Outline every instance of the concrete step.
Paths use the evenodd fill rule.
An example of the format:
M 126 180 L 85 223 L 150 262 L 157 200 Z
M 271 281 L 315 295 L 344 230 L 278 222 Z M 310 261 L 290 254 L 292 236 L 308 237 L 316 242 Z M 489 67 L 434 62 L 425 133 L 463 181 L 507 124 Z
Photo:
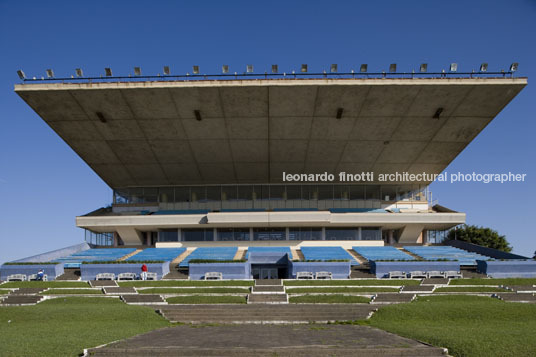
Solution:
M 255 304 L 259 303 L 260 304 L 264 303 L 265 304 L 288 304 L 288 298 L 287 294 L 274 294 L 265 293 L 261 294 L 249 294 L 247 300 L 249 305 L 250 304 Z
M 417 286 L 403 286 L 400 292 L 401 293 L 405 294 L 409 293 L 413 294 L 414 293 L 431 293 L 434 291 L 435 287 L 434 285 L 421 285 Z
M 373 299 L 370 304 L 382 304 L 399 303 L 410 302 L 414 299 L 415 295 L 406 293 L 407 294 L 389 293 L 378 293 Z
M 133 294 L 137 294 L 137 291 L 132 287 L 104 287 L 103 289 L 105 294 L 110 295 L 120 295 Z
M 43 296 L 35 295 L 9 295 L 0 303 L 3 305 L 34 305 L 41 301 L 43 298 Z
M 20 288 L 16 290 L 14 290 L 9 294 L 12 295 L 35 295 L 40 293 L 47 289 L 45 288 Z
M 257 285 L 259 286 L 254 286 L 251 291 L 253 294 L 264 293 L 277 293 L 284 294 L 285 292 L 285 287 L 281 285 L 279 286 Z
M 130 304 L 140 304 L 144 305 L 161 304 L 167 304 L 167 302 L 163 300 L 161 296 L 159 295 L 153 295 L 145 294 L 141 295 L 135 294 L 130 295 L 129 294 L 125 295 L 121 295 L 121 298 L 125 303 Z
M 535 294 L 529 293 L 499 293 L 492 295 L 495 297 L 505 301 L 512 302 L 536 303 L 536 296 L 533 295 Z
M 238 347 L 216 348 L 182 347 L 143 348 L 143 349 L 134 348 L 130 349 L 126 348 L 103 348 L 91 350 L 91 356 L 110 357 L 124 356 L 135 357 L 140 357 L 151 356 L 156 357 L 179 356 L 240 356 L 245 355 L 266 357 L 279 356 L 313 357 L 326 356 L 363 356 L 376 357 L 413 356 L 417 357 L 422 356 L 445 356 L 444 349 L 431 347 L 426 349 L 422 348 L 379 348 L 375 347 L 365 348 L 350 348 L 327 346 L 325 347 L 310 347 L 258 348 L 244 348 Z
M 511 286 L 505 286 L 506 289 L 519 293 L 536 293 L 536 287 L 531 285 L 513 285 Z
M 273 286 L 281 286 L 282 284 L 282 280 L 280 279 L 256 279 L 255 282 L 255 286 L 266 286 L 264 285 Z
M 116 287 L 118 286 L 116 282 L 112 280 L 92 280 L 90 281 L 89 282 L 91 287 Z
M 80 270 L 79 268 L 65 268 L 64 270 L 64 274 L 61 275 L 57 277 L 56 278 L 55 280 L 59 281 L 72 280 L 77 281 L 75 280 L 80 280 L 81 275 Z
M 449 283 L 449 279 L 435 278 L 432 278 L 428 279 L 423 279 L 421 283 L 421 285 L 446 285 Z
M 360 269 L 353 268 L 351 271 L 350 275 L 350 279 L 370 278 L 376 279 L 376 275 L 372 274 L 368 268 L 358 268 Z

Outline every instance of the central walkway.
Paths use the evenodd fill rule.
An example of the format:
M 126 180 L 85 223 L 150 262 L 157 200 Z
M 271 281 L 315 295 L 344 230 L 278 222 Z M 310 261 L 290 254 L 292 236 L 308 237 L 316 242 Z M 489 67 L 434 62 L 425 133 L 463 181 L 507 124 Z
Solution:
M 183 325 L 176 327 L 161 329 L 87 351 L 92 356 L 120 356 L 127 355 L 131 357 L 142 356 L 236 356 L 242 355 L 267 356 L 427 356 L 444 356 L 444 350 L 374 328 L 366 326 L 350 325 L 250 325 L 192 326 Z

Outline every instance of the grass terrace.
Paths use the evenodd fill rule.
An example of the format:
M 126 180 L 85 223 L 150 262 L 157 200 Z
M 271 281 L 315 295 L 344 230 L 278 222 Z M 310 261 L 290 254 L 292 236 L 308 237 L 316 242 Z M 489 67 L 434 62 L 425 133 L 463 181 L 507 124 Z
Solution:
M 421 281 L 419 280 L 408 280 L 410 279 L 402 280 L 404 279 L 399 280 L 393 279 L 394 280 L 386 279 L 365 279 L 361 280 L 285 280 L 284 283 L 285 286 L 403 286 L 401 285 L 410 286 L 419 285 Z
M 149 307 L 127 305 L 117 299 L 100 299 L 81 297 L 70 297 L 68 298 L 47 300 L 35 306 L 5 307 L 0 308 L 0 355 L 5 356 L 77 356 L 83 354 L 83 348 L 100 345 L 171 325 L 167 320 L 157 314 Z
M 44 295 L 95 295 L 99 295 L 103 294 L 102 290 L 100 289 L 88 289 L 84 288 L 72 289 L 57 289 L 53 288 L 48 290 L 47 290 L 42 293 Z
M 0 290 L 0 295 L 7 294 L 11 291 L 9 290 Z
M 307 288 L 287 288 L 286 291 L 289 294 L 298 294 L 321 293 L 365 293 L 388 292 L 393 292 L 395 293 L 399 291 L 399 288 L 391 287 L 393 288 L 387 287 L 309 287 Z
M 90 288 L 88 282 L 78 281 L 24 281 L 22 282 L 7 282 L 0 285 L 0 288 Z
M 250 292 L 249 288 L 243 288 L 209 287 L 177 288 L 168 288 L 165 287 L 161 288 L 152 288 L 142 289 L 138 290 L 138 293 L 143 294 L 198 294 L 202 293 L 219 294 L 246 294 Z
M 203 287 L 212 286 L 216 287 L 231 286 L 254 286 L 254 280 L 215 280 L 211 281 L 193 280 L 160 280 L 158 281 L 130 281 L 118 282 L 118 285 L 122 287 Z
M 246 304 L 246 297 L 238 296 L 211 296 L 193 295 L 191 296 L 180 296 L 167 298 L 166 301 L 170 304 Z
M 471 286 L 467 287 L 461 286 L 454 286 L 452 287 L 440 287 L 435 289 L 434 292 L 440 293 L 444 292 L 471 293 L 480 293 L 478 292 L 486 293 L 503 292 L 508 291 L 505 289 L 497 287 L 477 286 Z
M 323 303 L 336 304 L 345 303 L 349 304 L 360 303 L 370 303 L 370 298 L 358 296 L 337 295 L 335 294 L 333 295 L 305 295 L 301 296 L 289 297 L 289 303 Z
M 369 321 L 371 325 L 402 336 L 419 340 L 434 345 L 448 348 L 450 356 L 533 356 L 536 349 L 536 340 L 533 335 L 536 330 L 536 304 L 510 303 L 487 297 L 471 296 L 457 296 L 432 296 L 420 297 L 412 303 L 391 305 L 380 308 Z
M 476 278 L 468 279 L 451 279 L 449 285 L 508 285 L 536 285 L 536 278 Z

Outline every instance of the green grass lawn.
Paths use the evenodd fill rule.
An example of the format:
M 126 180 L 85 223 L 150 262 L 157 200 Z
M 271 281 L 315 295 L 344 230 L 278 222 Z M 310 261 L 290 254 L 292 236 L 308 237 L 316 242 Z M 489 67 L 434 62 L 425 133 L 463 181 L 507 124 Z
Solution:
M 485 293 L 490 292 L 503 292 L 507 290 L 505 289 L 504 289 L 496 287 L 474 286 L 469 287 L 457 286 L 453 286 L 451 287 L 443 287 L 437 288 L 433 291 L 436 292 L 481 292 Z
M 452 279 L 448 285 L 536 285 L 536 278 L 506 278 L 502 279 L 488 278 L 474 278 L 470 279 Z
M 5 294 L 7 294 L 11 291 L 9 290 L 0 290 L 0 295 Z
M 81 288 L 83 289 L 50 289 L 41 293 L 44 295 L 71 295 L 90 294 L 103 294 L 102 290 L 89 289 L 85 289 Z
M 457 356 L 534 356 L 536 349 L 536 339 L 533 334 L 536 329 L 536 304 L 509 303 L 487 297 L 469 296 L 460 296 L 432 296 L 420 297 L 412 303 L 383 306 L 373 316 L 369 321 L 371 325 L 406 337 L 416 339 L 434 345 L 448 348 L 450 355 Z
M 374 279 L 369 280 L 290 280 L 284 281 L 284 286 L 384 286 L 419 285 L 421 280 L 406 280 Z
M 381 292 L 398 292 L 399 288 L 392 287 L 314 287 L 310 288 L 287 288 L 286 292 L 290 294 L 315 293 L 365 293 L 372 292 L 370 293 Z
M 116 299 L 101 299 L 78 297 L 71 297 L 48 300 L 34 306 L 10 307 L 0 307 L 0 356 L 78 356 L 83 352 L 83 348 L 94 347 L 99 345 L 150 331 L 161 327 L 170 326 L 169 322 L 157 314 L 149 307 L 127 305 Z
M 145 294 L 174 294 L 172 293 L 181 294 L 196 294 L 205 293 L 222 294 L 229 293 L 242 294 L 246 294 L 250 292 L 249 288 L 228 288 L 224 287 L 206 288 L 167 288 L 149 288 L 148 289 L 138 290 L 138 293 Z
M 246 304 L 246 297 L 236 296 L 209 296 L 193 295 L 191 296 L 184 296 L 172 297 L 165 299 L 170 304 Z
M 118 282 L 118 285 L 122 287 L 194 287 L 217 286 L 253 286 L 255 281 L 239 280 L 232 280 L 212 281 L 190 280 L 160 280 L 158 281 L 132 281 Z
M 333 294 L 335 295 L 306 295 L 293 297 L 289 297 L 289 303 L 369 303 L 370 299 L 365 297 L 357 296 L 351 296 L 339 295 Z
M 23 282 L 7 282 L 1 285 L 0 284 L 0 288 L 71 288 L 80 287 L 85 288 L 89 288 L 89 283 L 80 281 L 75 282 L 71 281 L 25 281 Z

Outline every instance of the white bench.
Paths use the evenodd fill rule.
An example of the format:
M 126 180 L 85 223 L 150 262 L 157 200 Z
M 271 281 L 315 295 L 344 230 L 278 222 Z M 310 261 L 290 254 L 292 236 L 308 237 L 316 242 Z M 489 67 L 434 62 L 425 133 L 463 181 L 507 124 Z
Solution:
M 445 278 L 445 274 L 444 272 L 436 271 L 429 271 L 428 274 L 428 278 Z
M 313 279 L 314 279 L 314 274 L 311 272 L 297 272 L 296 275 L 296 279 L 308 280 Z
M 147 272 L 146 275 L 146 280 L 158 280 L 158 278 L 157 273 L 153 272 Z
M 411 279 L 416 278 L 427 278 L 427 274 L 425 272 L 421 271 L 411 271 L 409 274 L 409 276 Z
M 127 272 L 126 273 L 122 273 L 118 274 L 117 279 L 118 280 L 134 280 L 136 279 L 136 275 L 135 273 Z
M 463 278 L 463 276 L 461 272 L 455 271 L 447 271 L 444 274 L 446 279 L 447 278 Z
M 205 272 L 204 280 L 222 280 L 223 278 L 223 276 L 221 272 L 207 272 L 206 274 Z
M 406 276 L 405 272 L 399 271 L 392 271 L 391 273 L 390 271 L 388 275 L 389 279 L 402 279 L 406 278 Z
M 7 281 L 25 281 L 27 280 L 27 276 L 23 274 L 13 274 L 8 276 L 7 277 Z
M 317 272 L 315 276 L 315 279 L 332 279 L 332 274 L 333 273 L 324 271 L 322 272 Z
M 113 273 L 100 273 L 96 275 L 96 280 L 115 280 L 115 274 Z
M 38 281 L 37 276 L 37 274 L 32 274 L 27 277 L 28 282 L 29 281 Z M 48 279 L 47 274 L 44 274 L 42 280 L 43 281 L 48 281 Z

